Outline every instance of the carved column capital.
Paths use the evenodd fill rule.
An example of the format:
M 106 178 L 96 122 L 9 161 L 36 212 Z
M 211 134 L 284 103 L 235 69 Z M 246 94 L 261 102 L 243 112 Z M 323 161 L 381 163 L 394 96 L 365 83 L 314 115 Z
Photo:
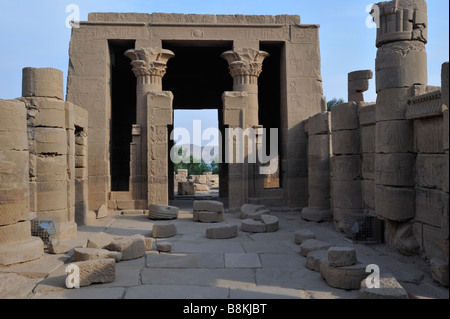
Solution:
M 257 80 L 260 75 L 262 71 L 262 66 L 264 59 L 270 55 L 266 52 L 257 50 L 249 48 L 245 48 L 240 50 L 234 51 L 232 50 L 224 52 L 221 57 L 228 61 L 230 73 L 234 80 L 238 79 L 239 83 L 237 84 L 257 84 Z
M 132 49 L 125 52 L 125 56 L 129 57 L 132 61 L 131 64 L 133 67 L 133 71 L 136 77 L 143 80 L 143 83 L 160 83 L 162 78 L 166 74 L 167 64 L 169 59 L 175 56 L 174 53 L 169 50 L 162 49 L 162 48 L 153 47 L 151 48 L 146 48 Z

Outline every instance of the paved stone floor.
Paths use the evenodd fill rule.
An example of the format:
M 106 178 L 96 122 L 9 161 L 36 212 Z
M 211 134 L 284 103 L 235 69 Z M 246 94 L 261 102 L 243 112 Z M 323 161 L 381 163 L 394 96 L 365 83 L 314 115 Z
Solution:
M 358 260 L 367 264 L 377 264 L 382 272 L 392 273 L 413 298 L 449 299 L 449 290 L 438 285 L 431 278 L 429 265 L 420 258 L 402 256 L 390 250 L 384 245 L 355 245 L 345 240 L 344 235 L 335 231 L 332 223 L 313 223 L 302 220 L 298 212 L 273 210 L 272 214 L 280 218 L 280 230 L 274 233 L 251 234 L 239 231 L 238 237 L 226 240 L 213 240 L 205 238 L 205 229 L 212 226 L 192 221 L 192 201 L 178 201 L 174 203 L 181 208 L 179 219 L 174 221 L 178 230 L 178 236 L 165 240 L 173 243 L 172 253 L 148 252 L 146 256 L 135 260 L 119 262 L 116 266 L 116 279 L 114 283 L 93 285 L 79 289 L 65 289 L 65 268 L 72 260 L 71 252 L 61 255 L 46 254 L 39 260 L 19 265 L 0 268 L 0 298 L 27 299 L 196 299 L 359 299 L 359 291 L 346 291 L 329 287 L 319 274 L 305 267 L 306 258 L 299 255 L 299 246 L 294 243 L 294 231 L 305 228 L 314 232 L 319 239 L 343 246 L 356 247 Z M 123 215 L 111 212 L 110 216 L 98 221 L 97 225 L 79 227 L 79 238 L 72 242 L 73 246 L 80 245 L 89 238 L 108 243 L 113 237 L 140 234 L 150 236 L 154 222 L 143 215 Z M 240 225 L 239 214 L 226 214 L 226 224 Z

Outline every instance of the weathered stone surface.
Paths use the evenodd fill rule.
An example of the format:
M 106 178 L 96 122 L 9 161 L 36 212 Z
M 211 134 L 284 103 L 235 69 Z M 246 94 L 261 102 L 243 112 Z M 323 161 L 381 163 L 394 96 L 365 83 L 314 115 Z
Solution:
M 229 225 L 225 226 L 211 227 L 206 229 L 206 237 L 210 239 L 228 239 L 237 237 L 238 233 L 238 225 L 228 226 Z
M 224 221 L 224 214 L 220 212 L 212 212 L 202 211 L 198 211 L 194 213 L 197 215 L 197 221 L 205 223 L 213 223 L 220 222 Z
M 424 224 L 423 227 L 423 239 L 424 249 L 426 257 L 430 260 L 433 258 L 442 256 L 442 248 L 443 244 L 442 233 L 442 229 L 440 228 Z
M 330 136 L 328 135 L 313 135 L 308 137 L 308 156 L 318 156 L 325 157 L 330 155 Z
M 331 181 L 332 191 L 333 205 L 335 208 L 339 208 L 358 209 L 363 208 L 363 204 L 361 188 L 361 180 L 357 180 L 353 181 Z
M 173 244 L 168 242 L 157 242 L 156 244 L 158 252 L 167 252 L 165 253 L 171 252 Z
M 401 154 L 376 154 L 375 159 L 375 181 L 377 184 L 389 186 L 407 186 L 411 187 L 415 185 L 414 173 L 415 158 L 414 154 L 409 153 Z
M 366 268 L 366 264 L 358 263 L 354 265 L 345 267 L 335 267 L 331 266 L 328 260 L 320 260 L 320 271 L 322 278 L 324 278 L 328 285 L 335 288 L 349 290 L 356 290 L 360 289 L 362 280 L 366 278 L 368 274 L 365 272 Z
M 168 220 L 177 219 L 178 217 L 179 209 L 178 207 L 163 205 L 151 204 L 149 208 L 149 219 L 158 220 Z
M 365 279 L 361 282 L 361 287 L 360 291 L 361 299 L 409 299 L 408 294 L 404 288 L 399 284 L 395 277 L 388 273 L 381 273 L 379 282 L 380 286 L 379 288 L 368 288 Z
M 359 105 L 359 121 L 361 126 L 371 126 L 375 124 L 376 122 L 376 104 L 372 103 L 366 103 L 360 102 Z
M 351 181 L 355 180 L 360 179 L 361 175 L 361 155 L 349 155 L 347 156 L 333 156 L 331 159 L 331 177 L 333 181 Z
M 85 287 L 95 283 L 109 283 L 114 282 L 116 278 L 115 269 L 115 259 L 98 259 L 96 260 L 91 260 L 87 261 L 75 262 L 68 265 L 71 266 L 73 265 L 78 267 L 79 271 L 79 287 Z
M 308 253 L 306 257 L 307 259 L 306 263 L 306 267 L 311 270 L 313 270 L 317 272 L 320 272 L 320 264 L 321 260 L 328 260 L 328 251 L 326 250 L 316 250 Z
M 5 245 L 0 244 L 0 265 L 4 265 L 6 266 L 36 259 L 40 258 L 44 252 L 44 245 L 43 241 L 39 238 L 33 237 L 29 237 L 30 239 L 26 241 L 18 242 Z
M 361 168 L 362 174 L 362 178 L 365 179 L 374 180 L 375 178 L 375 154 L 371 153 L 364 153 L 362 156 L 362 164 Z
M 243 219 L 252 219 L 258 221 L 262 220 L 261 219 L 261 216 L 265 214 L 270 214 L 270 210 L 264 209 L 265 210 L 261 210 L 254 212 L 249 213 L 244 216 Z
M 308 133 L 311 137 L 311 135 L 328 134 L 330 133 L 330 112 L 325 112 L 327 113 L 319 113 L 309 118 L 308 125 Z
M 250 219 L 246 219 L 241 221 L 241 230 L 246 232 L 255 233 L 262 233 L 266 232 L 266 226 L 263 222 Z
M 0 245 L 6 245 L 15 243 L 24 242 L 30 240 L 31 230 L 31 225 L 30 221 L 24 221 L 18 223 L 4 226 L 0 226 Z
M 436 257 L 430 260 L 431 266 L 432 276 L 434 280 L 435 280 L 441 284 L 446 287 L 449 287 L 449 264 L 445 262 L 442 258 L 438 257 Z
M 335 106 L 331 109 L 331 128 L 332 132 L 343 130 L 354 130 L 359 128 L 359 121 L 358 108 L 356 103 L 350 102 L 351 103 L 346 103 Z
M 448 177 L 449 157 L 448 155 L 430 154 L 418 154 L 416 159 L 415 172 L 415 178 L 417 186 L 428 188 L 436 189 L 440 189 L 444 191 L 448 192 Z
M 305 241 L 311 239 L 316 239 L 316 235 L 314 233 L 307 229 L 301 229 L 294 232 L 294 238 L 295 244 L 299 245 L 303 243 Z
M 119 262 L 122 258 L 122 253 L 120 252 L 114 251 L 110 251 L 105 249 L 91 248 L 74 248 L 74 260 L 75 262 L 92 260 L 113 258 L 116 262 Z
M 371 180 L 363 180 L 361 186 L 362 184 L 362 193 L 364 204 L 364 208 L 374 210 L 376 206 L 375 205 L 375 182 Z
M 204 184 L 200 184 L 194 183 L 194 188 L 196 192 L 199 191 L 199 192 L 201 191 L 205 192 L 206 191 L 210 191 L 210 189 L 208 185 Z
M 168 238 L 173 237 L 177 235 L 177 229 L 175 225 L 171 223 L 165 223 L 163 224 L 156 224 L 153 226 L 152 237 L 155 238 Z
M 303 242 L 300 246 L 300 254 L 305 257 L 312 251 L 319 250 L 327 250 L 330 248 L 335 246 L 336 245 L 330 243 L 314 239 L 310 239 Z
M 414 152 L 421 153 L 435 154 L 444 153 L 443 128 L 443 117 L 439 116 L 441 117 L 436 117 L 423 119 L 414 121 Z
M 240 211 L 240 218 L 243 219 L 247 219 L 247 215 L 250 214 L 256 213 L 256 212 L 265 210 L 266 208 L 267 207 L 263 205 L 245 204 L 241 206 Z
M 122 252 L 122 261 L 136 259 L 141 257 L 145 255 L 146 250 L 145 243 L 144 239 L 139 237 L 129 237 L 131 238 L 126 238 L 115 240 L 104 248 L 111 251 Z
M 417 187 L 416 190 L 416 212 L 415 219 L 420 222 L 433 226 L 437 227 L 441 227 L 444 216 L 448 217 L 449 203 L 449 194 L 440 191 Z
M 328 259 L 330 266 L 337 267 L 351 266 L 357 263 L 356 252 L 355 248 L 347 247 L 331 247 L 328 251 Z
M 374 153 L 376 149 L 376 126 L 374 125 L 369 125 L 371 126 L 367 126 L 361 127 L 361 152 L 364 153 Z
M 395 249 L 401 253 L 405 255 L 414 255 L 419 253 L 420 248 L 418 243 L 414 234 L 414 222 L 395 222 L 388 220 L 385 223 L 385 239 L 389 246 Z
M 108 210 L 106 206 L 107 205 L 103 205 L 99 207 L 96 211 L 96 213 L 97 219 L 101 219 L 107 217 L 108 215 Z
M 413 152 L 413 125 L 412 121 L 386 121 L 384 122 L 377 122 L 376 127 L 376 153 L 402 153 Z
M 195 195 L 195 191 L 194 184 L 193 182 L 189 182 L 185 181 L 187 182 L 178 182 L 178 190 L 177 195 Z
M 59 70 L 51 68 L 24 68 L 22 76 L 23 76 L 22 85 L 22 97 L 46 97 L 55 98 L 60 100 L 64 100 L 63 76 L 63 72 Z
M 193 206 L 193 210 L 196 211 L 200 211 L 219 212 L 224 213 L 224 208 L 222 203 L 218 201 L 194 201 Z
M 449 129 L 449 110 L 447 107 L 447 109 L 443 111 L 443 149 L 445 150 L 449 150 L 449 144 L 450 146 L 449 139 L 449 134 L 450 136 Z M 447 98 L 448 100 L 448 95 Z
M 306 207 L 302 209 L 301 214 L 302 218 L 305 220 L 319 223 L 322 222 L 327 221 L 331 221 L 332 219 L 332 211 L 329 209 L 318 209 Z
M 354 130 L 347 130 L 337 131 L 333 132 L 332 137 L 332 151 L 334 155 L 350 155 L 359 154 L 361 149 L 360 142 L 360 132 L 359 128 Z
M 387 186 L 376 185 L 375 190 L 376 208 L 376 212 L 379 217 L 395 221 L 408 221 L 415 217 L 415 193 L 414 189 L 389 187 Z
M 275 216 L 265 214 L 261 216 L 261 221 L 265 224 L 266 228 L 266 232 L 274 232 L 278 231 L 279 227 L 279 219 Z

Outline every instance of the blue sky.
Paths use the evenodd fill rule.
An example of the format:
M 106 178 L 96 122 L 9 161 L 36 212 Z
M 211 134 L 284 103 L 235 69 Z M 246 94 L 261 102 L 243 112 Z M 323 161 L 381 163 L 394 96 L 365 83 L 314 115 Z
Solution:
M 355 70 L 370 69 L 374 70 L 376 52 L 375 41 L 376 29 L 366 28 L 366 19 L 368 15 L 365 8 L 373 2 L 362 0 L 317 0 L 311 1 L 295 0 L 213 0 L 205 1 L 191 0 L 187 1 L 177 0 L 130 0 L 126 1 L 112 0 L 0 0 L 0 41 L 2 48 L 0 55 L 0 98 L 11 99 L 21 96 L 21 76 L 23 67 L 50 67 L 61 69 L 67 77 L 68 61 L 68 51 L 71 31 L 66 27 L 65 22 L 68 15 L 65 8 L 70 4 L 76 4 L 80 7 L 81 20 L 86 20 L 89 12 L 133 12 L 150 13 L 154 12 L 177 13 L 222 14 L 265 14 L 269 15 L 288 14 L 296 14 L 301 16 L 301 22 L 305 24 L 321 24 L 320 33 L 324 95 L 327 99 L 338 98 L 347 98 L 347 74 Z M 429 43 L 427 44 L 429 85 L 440 85 L 440 72 L 442 63 L 449 60 L 449 2 L 444 0 L 428 0 Z M 374 79 L 369 90 L 366 94 L 366 101 L 376 101 Z

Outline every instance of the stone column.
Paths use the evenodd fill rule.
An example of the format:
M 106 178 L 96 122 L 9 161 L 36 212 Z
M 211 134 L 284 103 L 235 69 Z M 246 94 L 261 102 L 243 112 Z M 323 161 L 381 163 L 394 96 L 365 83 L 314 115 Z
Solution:
M 126 51 L 125 55 L 132 60 L 133 71 L 137 79 L 136 125 L 140 127 L 140 138 L 138 138 L 140 145 L 135 145 L 135 154 L 141 154 L 140 161 L 132 164 L 136 169 L 130 173 L 130 182 L 133 186 L 133 200 L 146 200 L 148 191 L 147 184 L 148 180 L 147 171 L 147 161 L 144 157 L 148 155 L 147 128 L 147 94 L 152 91 L 162 91 L 162 79 L 166 72 L 167 64 L 168 60 L 175 56 L 171 51 L 156 47 L 150 48 L 144 48 L 134 49 Z M 133 175 L 133 173 L 138 173 L 141 175 Z
M 226 51 L 220 56 L 228 61 L 230 73 L 233 78 L 233 90 L 240 92 L 247 92 L 248 96 L 248 103 L 246 127 L 253 127 L 259 125 L 258 114 L 259 107 L 258 106 L 258 79 L 262 71 L 262 65 L 265 58 L 270 57 L 267 52 L 257 50 L 249 48 L 246 48 L 235 51 Z
M 427 57 L 425 47 L 427 40 L 427 6 L 425 0 L 399 0 L 377 3 L 374 8 L 379 11 L 379 22 L 376 44 L 378 49 L 376 61 L 376 88 L 377 94 L 376 117 L 375 192 L 376 215 L 386 221 L 386 231 L 385 236 L 389 245 L 395 247 L 405 253 L 415 253 L 418 246 L 414 238 L 412 228 L 415 211 L 414 171 L 415 159 L 413 152 L 413 121 L 406 120 L 407 102 L 408 98 L 414 95 L 413 88 L 418 86 L 427 84 Z
M 0 265 L 9 265 L 28 261 L 39 258 L 43 255 L 43 243 L 41 239 L 31 236 L 30 212 L 29 171 L 29 159 L 27 129 L 27 117 L 25 104 L 20 102 L 0 100 Z

